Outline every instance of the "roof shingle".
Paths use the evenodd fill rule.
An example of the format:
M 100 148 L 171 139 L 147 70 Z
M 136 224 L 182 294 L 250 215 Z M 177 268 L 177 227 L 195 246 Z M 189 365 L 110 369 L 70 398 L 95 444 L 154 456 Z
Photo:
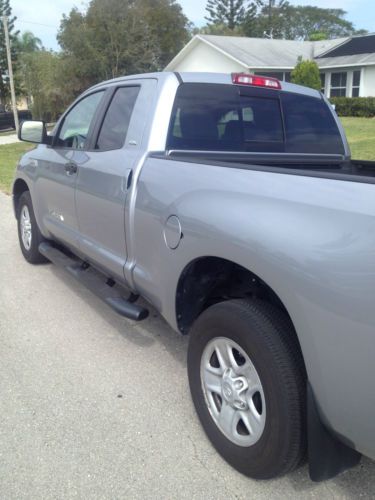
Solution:
M 346 41 L 350 37 L 332 40 L 316 41 L 318 42 L 287 40 L 240 37 L 207 35 L 198 35 L 199 38 L 214 46 L 250 68 L 294 68 L 297 60 L 300 56 L 304 59 L 310 59 L 318 56 L 330 50 Z

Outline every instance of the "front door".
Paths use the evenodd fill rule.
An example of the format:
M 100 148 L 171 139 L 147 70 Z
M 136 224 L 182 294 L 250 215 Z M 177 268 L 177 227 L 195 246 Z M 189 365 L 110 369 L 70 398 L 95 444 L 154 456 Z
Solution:
M 81 161 L 87 146 L 87 141 L 94 118 L 105 91 L 99 91 L 84 97 L 75 104 L 65 115 L 53 140 L 53 145 L 37 149 L 35 159 L 38 165 L 38 175 L 35 183 L 36 197 L 39 201 L 40 212 L 43 216 L 43 226 L 58 240 L 75 249 L 79 249 L 79 232 L 75 200 L 75 188 L 78 172 L 78 165 L 76 159 L 77 153 Z

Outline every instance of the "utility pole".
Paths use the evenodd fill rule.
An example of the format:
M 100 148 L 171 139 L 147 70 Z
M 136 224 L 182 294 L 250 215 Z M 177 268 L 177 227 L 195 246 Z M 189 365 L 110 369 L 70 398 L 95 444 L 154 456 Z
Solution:
M 13 113 L 14 117 L 14 121 L 17 134 L 19 130 L 19 123 L 16 102 L 16 98 L 15 94 L 14 81 L 12 65 L 11 56 L 10 44 L 8 26 L 8 20 L 7 16 L 3 16 L 2 19 L 4 27 L 4 31 L 6 47 L 8 67 L 8 70 L 10 82 L 11 97 Z

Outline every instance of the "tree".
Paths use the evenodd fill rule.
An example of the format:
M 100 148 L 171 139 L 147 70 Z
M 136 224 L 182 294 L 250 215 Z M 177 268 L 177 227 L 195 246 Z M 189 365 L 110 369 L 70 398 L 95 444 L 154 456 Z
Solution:
M 0 100 L 2 104 L 8 103 L 10 99 L 10 89 L 8 71 L 8 65 L 7 60 L 5 40 L 3 23 L 0 21 Z M 16 70 L 18 55 L 17 37 L 19 32 L 14 30 L 14 24 L 16 17 L 12 15 L 12 11 L 9 0 L 0 0 L 0 17 L 4 16 L 8 16 L 8 28 L 11 47 L 11 57 L 14 68 Z M 17 93 L 18 87 L 18 83 L 16 79 L 15 84 Z
M 261 37 L 298 40 L 310 40 L 314 41 L 367 33 L 366 30 L 356 30 L 351 22 L 345 19 L 346 13 L 343 9 L 329 9 L 307 6 L 293 6 L 286 0 L 208 0 L 206 9 L 210 15 L 206 18 L 210 23 L 196 32 L 210 34 Z
M 206 8 L 208 15 L 205 19 L 212 25 L 220 25 L 229 29 L 229 30 L 233 30 L 244 24 L 249 13 L 248 5 L 246 0 L 208 0 Z
M 317 41 L 326 40 L 327 38 L 327 34 L 323 32 L 312 32 L 314 33 L 310 33 L 309 38 L 310 41 Z
M 257 14 L 257 7 L 255 3 L 249 3 L 247 7 L 244 19 L 239 27 L 241 34 L 245 36 L 252 37 L 256 36 Z
M 289 4 L 287 0 L 256 0 L 256 4 L 258 12 L 256 20 L 256 26 L 254 30 L 256 36 L 274 38 L 283 38 L 283 31 L 285 30 L 285 26 L 288 22 L 287 12 L 289 7 Z
M 67 70 L 67 92 L 75 95 L 92 84 L 102 80 L 122 75 L 157 70 L 161 70 L 188 41 L 190 33 L 190 25 L 179 4 L 173 0 L 91 0 L 85 14 L 74 8 L 68 16 L 64 15 L 61 22 L 58 40 L 62 49 L 63 61 Z
M 352 35 L 357 33 L 352 23 L 345 19 L 346 12 L 341 9 L 329 9 L 311 6 L 293 6 L 289 5 L 285 12 L 286 20 L 282 32 L 283 37 L 289 39 L 306 40 L 313 39 L 314 35 L 318 33 L 328 39 L 342 37 Z M 363 34 L 363 29 L 360 33 Z
M 42 119 L 48 121 L 54 121 L 63 110 L 69 101 L 70 96 L 67 96 L 62 89 L 62 83 L 66 77 L 65 67 L 62 63 L 61 56 L 53 52 L 43 49 L 27 52 L 22 55 L 23 73 L 23 81 L 25 90 L 30 101 L 33 117 L 37 119 Z
M 199 28 L 195 27 L 192 33 L 193 35 L 200 34 L 210 35 L 227 36 L 243 36 L 243 32 L 242 32 L 241 28 L 237 27 L 232 30 L 227 26 L 223 24 L 208 24 Z
M 319 68 L 315 61 L 307 60 L 303 60 L 300 57 L 296 66 L 291 73 L 291 79 L 292 83 L 306 86 L 317 90 L 321 90 L 321 83 L 319 71 Z
M 294 6 L 289 4 L 287 0 L 256 0 L 257 12 L 255 20 L 251 27 L 250 33 L 243 29 L 241 30 L 248 36 L 265 37 L 296 40 L 318 40 L 329 39 L 348 36 L 355 34 L 365 34 L 367 30 L 356 30 L 352 23 L 345 19 L 346 13 L 343 9 L 330 9 L 308 6 Z
M 37 37 L 30 31 L 26 31 L 16 37 L 17 39 L 16 43 L 18 48 L 19 53 L 30 53 L 42 49 L 42 41 Z
M 16 77 L 20 87 L 18 92 L 26 97 L 28 106 L 31 106 L 33 99 L 32 89 L 33 85 L 31 78 L 30 66 L 33 61 L 31 55 L 43 49 L 41 40 L 30 31 L 26 31 L 17 37 L 15 43 L 17 47 L 18 55 L 18 61 L 16 69 Z M 36 88 L 40 87 L 39 83 L 33 87 Z

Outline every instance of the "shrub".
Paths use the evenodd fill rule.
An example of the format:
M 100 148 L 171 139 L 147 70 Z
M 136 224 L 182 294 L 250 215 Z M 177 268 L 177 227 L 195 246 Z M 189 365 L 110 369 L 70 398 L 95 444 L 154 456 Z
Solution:
M 321 90 L 321 83 L 318 66 L 315 61 L 307 60 L 302 60 L 302 58 L 299 58 L 296 67 L 292 70 L 291 75 L 291 79 L 292 83 L 306 86 L 317 90 Z
M 331 103 L 335 105 L 336 113 L 340 116 L 365 117 L 375 117 L 375 97 L 333 97 L 329 99 Z

